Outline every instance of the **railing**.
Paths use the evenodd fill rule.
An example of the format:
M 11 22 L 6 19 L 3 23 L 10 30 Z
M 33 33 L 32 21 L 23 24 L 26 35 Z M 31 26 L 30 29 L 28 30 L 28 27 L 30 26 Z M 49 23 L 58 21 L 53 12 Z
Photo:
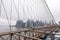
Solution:
M 44 34 L 53 35 L 60 35 L 60 34 L 55 34 L 49 33 L 55 28 L 57 27 L 45 27 L 43 28 L 32 28 L 19 31 L 12 31 L 8 32 L 0 33 L 0 40 L 41 40 L 40 37 L 40 35 Z M 52 30 L 51 31 L 51 29 L 52 29 Z
M 42 40 L 33 36 L 36 34 L 32 31 L 34 30 L 29 30 L 31 29 L 27 30 L 19 31 L 14 31 L 2 33 L 0 33 L 0 40 Z

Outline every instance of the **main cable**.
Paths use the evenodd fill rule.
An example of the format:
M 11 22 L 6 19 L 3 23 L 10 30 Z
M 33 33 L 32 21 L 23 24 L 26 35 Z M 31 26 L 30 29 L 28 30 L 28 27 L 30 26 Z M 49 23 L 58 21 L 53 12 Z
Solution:
M 49 7 L 46 2 L 45 0 L 44 1 L 50 13 L 53 18 L 54 22 L 56 22 L 51 11 L 50 11 Z

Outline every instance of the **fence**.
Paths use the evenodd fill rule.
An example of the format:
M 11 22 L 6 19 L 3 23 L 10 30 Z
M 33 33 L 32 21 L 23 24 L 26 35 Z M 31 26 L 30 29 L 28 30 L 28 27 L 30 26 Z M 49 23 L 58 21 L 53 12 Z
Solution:
M 23 30 L 19 31 L 21 30 L 17 31 L 13 31 L 9 32 L 0 33 L 0 40 L 41 40 L 43 39 L 40 39 L 40 35 L 44 34 L 53 35 L 60 35 L 60 34 L 56 34 L 50 33 L 55 29 L 56 29 L 57 25 L 56 28 L 55 26 L 53 27 L 49 27 L 37 28 L 32 28 Z

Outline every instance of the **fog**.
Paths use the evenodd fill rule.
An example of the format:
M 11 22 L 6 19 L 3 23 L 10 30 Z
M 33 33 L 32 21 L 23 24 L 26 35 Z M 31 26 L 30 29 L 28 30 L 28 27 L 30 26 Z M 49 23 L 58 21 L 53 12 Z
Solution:
M 19 19 L 25 21 L 29 19 L 31 20 L 35 20 L 36 21 L 36 20 L 39 20 L 39 21 L 47 21 L 48 22 L 54 21 L 54 19 L 53 18 L 45 3 L 45 1 L 44 0 L 15 0 L 11 2 L 11 0 L 3 0 L 3 3 L 1 4 L 1 16 L 0 17 L 1 19 L 8 20 L 6 18 L 8 16 L 8 18 L 10 20 L 11 17 L 11 20 L 16 21 Z M 56 12 L 54 13 L 54 11 L 52 11 L 51 4 L 49 4 L 51 2 L 50 0 L 48 1 L 48 0 L 46 0 L 47 4 L 49 5 L 49 7 L 52 13 L 55 15 L 56 14 Z M 12 11 L 11 11 L 11 3 L 12 3 Z M 9 23 L 5 21 L 7 25 Z M 6 13 L 7 13 L 7 16 L 6 16 Z M 56 19 L 54 15 L 54 18 Z M 13 22 L 11 21 L 13 25 Z M 18 4 L 20 4 L 18 5 Z M 4 9 L 5 8 L 5 10 Z M 5 11 L 7 11 L 5 12 Z M 20 13 L 18 14 L 18 13 Z M 10 17 L 10 16 L 12 16 Z M 18 17 L 20 17 L 18 18 Z M 0 24 L 1 24 L 1 23 Z

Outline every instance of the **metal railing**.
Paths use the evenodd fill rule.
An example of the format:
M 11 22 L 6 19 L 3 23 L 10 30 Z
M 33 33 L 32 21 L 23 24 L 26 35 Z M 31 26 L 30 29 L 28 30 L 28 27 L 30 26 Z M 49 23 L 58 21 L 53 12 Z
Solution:
M 31 29 L 27 30 L 19 31 L 14 31 L 2 33 L 0 33 L 0 40 L 42 40 L 33 36 L 37 34 L 32 31 L 34 30 L 29 30 Z
M 12 31 L 8 32 L 0 33 L 0 40 L 43 40 L 41 39 L 40 39 L 40 35 L 44 34 L 47 35 L 45 34 L 52 35 L 54 36 L 55 35 L 60 35 L 60 34 L 56 34 L 50 33 L 51 29 L 55 28 L 57 27 L 45 27 L 41 28 L 32 28 L 19 31 Z

